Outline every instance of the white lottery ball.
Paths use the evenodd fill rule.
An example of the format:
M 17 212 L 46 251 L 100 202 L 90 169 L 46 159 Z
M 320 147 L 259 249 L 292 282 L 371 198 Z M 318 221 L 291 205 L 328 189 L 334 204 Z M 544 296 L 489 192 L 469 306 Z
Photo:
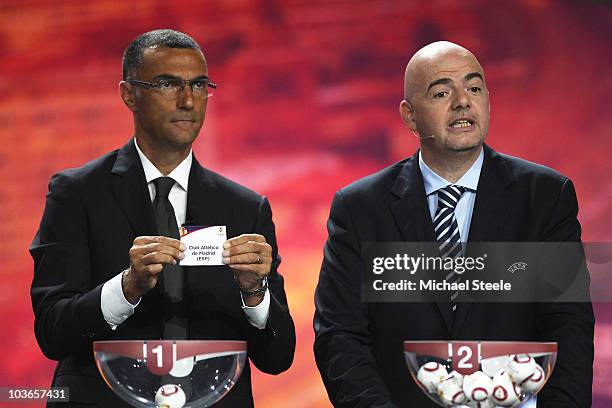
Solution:
M 438 386 L 438 394 L 442 401 L 449 406 L 460 404 L 463 404 L 467 399 L 462 387 L 463 377 L 459 374 L 454 371 L 447 375 Z
M 523 382 L 530 377 L 535 374 L 537 363 L 529 355 L 523 354 L 517 354 L 509 361 L 506 372 L 507 371 L 510 377 L 515 384 L 519 385 Z
M 543 385 L 545 381 L 545 375 L 543 369 L 535 362 L 535 367 L 534 374 L 529 377 L 520 384 L 520 389 L 525 393 L 529 393 L 533 394 L 539 391 Z
M 493 385 L 492 393 L 490 398 L 492 402 L 501 407 L 512 407 L 515 402 L 519 400 L 520 389 L 512 381 L 507 372 L 501 371 L 495 375 L 492 381 Z
M 186 396 L 184 392 L 178 385 L 172 384 L 166 384 L 159 388 L 155 396 L 155 401 L 156 405 L 160 408 L 181 408 L 185 405 L 186 401 Z
M 496 406 L 488 400 L 480 401 L 472 401 L 470 400 L 465 403 L 468 407 L 473 408 L 493 408 Z
M 420 383 L 431 393 L 436 393 L 438 384 L 448 375 L 446 368 L 442 365 L 436 362 L 428 362 L 419 368 L 417 374 L 417 378 Z
M 462 387 L 463 383 L 464 376 L 456 371 L 452 370 L 443 380 L 445 380 L 443 381 L 450 380 L 456 383 Z
M 481 371 L 477 371 L 472 374 L 465 376 L 463 382 L 463 389 L 468 399 L 475 402 L 485 402 L 492 393 L 492 381 L 490 377 Z

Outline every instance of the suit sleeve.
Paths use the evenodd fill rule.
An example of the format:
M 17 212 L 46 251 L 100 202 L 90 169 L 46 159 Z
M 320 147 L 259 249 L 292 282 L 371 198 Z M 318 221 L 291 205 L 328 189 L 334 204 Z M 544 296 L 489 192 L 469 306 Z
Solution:
M 268 281 L 270 296 L 270 305 L 268 318 L 265 329 L 261 330 L 252 325 L 245 316 L 245 329 L 247 333 L 249 358 L 260 371 L 270 374 L 278 374 L 286 370 L 291 366 L 294 356 L 296 340 L 294 324 L 290 315 L 286 295 L 284 289 L 283 277 L 278 273 L 278 268 L 281 261 L 278 251 L 271 209 L 268 201 L 264 196 L 260 203 L 258 215 L 253 232 L 261 234 L 266 238 L 267 243 L 272 246 L 272 263 Z
M 93 340 L 104 338 L 109 335 L 110 329 L 103 316 L 100 305 L 100 300 L 102 285 L 94 286 L 91 279 L 86 215 L 78 194 L 76 184 L 72 178 L 64 173 L 53 177 L 50 182 L 44 211 L 39 229 L 30 247 L 30 253 L 34 261 L 34 274 L 31 290 L 31 297 L 35 318 L 34 326 L 36 339 L 43 353 L 50 359 L 61 360 L 69 355 L 90 347 Z
M 361 300 L 360 277 L 361 267 L 360 244 L 342 195 L 339 191 L 334 198 L 328 223 L 328 239 L 324 248 L 324 257 L 315 296 L 316 309 L 314 319 L 315 340 L 314 349 L 316 362 L 331 401 L 335 407 L 393 407 L 389 394 L 378 372 L 378 368 L 373 354 L 367 307 Z
M 552 408 L 579 407 L 591 407 L 594 348 L 593 342 L 594 330 L 594 316 L 591 302 L 538 303 L 536 321 L 537 329 L 542 340 L 558 342 L 558 355 L 556 364 L 551 378 L 538 397 L 538 407 Z M 581 228 L 577 219 L 578 207 L 575 190 L 570 179 L 565 179 L 549 220 L 544 231 L 541 241 L 548 242 L 581 242 Z M 588 290 L 589 278 L 585 266 L 584 273 L 578 277 L 584 280 L 585 293 L 583 298 L 589 299 Z

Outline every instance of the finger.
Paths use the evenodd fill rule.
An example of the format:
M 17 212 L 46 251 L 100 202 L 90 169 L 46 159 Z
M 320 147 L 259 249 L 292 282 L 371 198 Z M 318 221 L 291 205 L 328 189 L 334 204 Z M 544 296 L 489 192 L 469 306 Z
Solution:
M 250 253 L 246 253 L 244 254 L 236 255 L 222 258 L 223 263 L 230 265 L 239 264 L 252 264 L 256 265 L 267 264 L 271 263 L 271 257 L 264 254 Z
M 140 280 L 144 280 L 148 279 L 151 275 L 155 275 L 163 271 L 163 265 L 159 263 L 154 264 L 147 264 L 149 265 L 141 264 L 134 264 L 133 267 L 134 275 L 135 279 Z
M 182 242 L 180 240 L 168 237 L 162 236 L 157 236 L 155 240 L 159 243 L 165 244 L 176 249 L 180 251 L 184 251 L 186 249 L 186 245 Z
M 225 257 L 243 254 L 249 253 L 253 253 L 265 255 L 271 255 L 271 247 L 269 244 L 252 241 L 248 241 L 248 242 L 234 246 L 224 250 L 221 256 Z
M 148 244 L 152 242 L 154 242 L 155 238 L 154 236 L 139 236 L 135 238 L 133 242 L 133 245 L 138 246 L 140 246 Z
M 159 263 L 157 263 L 153 264 L 145 265 L 143 271 L 144 272 L 150 275 L 156 275 L 162 272 L 163 270 L 163 265 Z
M 149 290 L 154 288 L 156 285 L 158 280 L 158 276 L 156 275 L 151 275 L 151 278 L 146 282 L 146 286 Z
M 142 253 L 143 256 L 148 253 L 157 252 L 169 255 L 178 260 L 185 258 L 184 252 L 179 250 L 172 246 L 168 245 L 164 243 L 151 243 L 142 247 L 143 252 Z
M 260 234 L 242 234 L 242 235 L 232 238 L 228 240 L 223 244 L 225 249 L 251 241 L 260 242 L 266 242 L 265 237 Z
M 164 253 L 158 252 L 152 252 L 145 255 L 141 258 L 142 265 L 161 264 L 165 264 L 174 265 L 177 263 L 176 259 L 172 256 Z
M 153 243 L 162 243 L 168 245 L 177 249 L 178 250 L 182 250 L 186 249 L 186 245 L 179 240 L 173 238 L 161 236 L 140 236 L 136 237 L 133 244 L 136 246 L 142 246 Z
M 132 247 L 129 252 L 130 260 L 134 265 L 157 263 L 162 262 L 170 264 L 174 264 L 185 257 L 184 253 L 177 250 L 165 244 L 156 243 L 152 243 L 141 247 Z M 157 254 L 161 254 L 161 258 L 156 258 Z M 167 256 L 172 259 L 168 261 Z

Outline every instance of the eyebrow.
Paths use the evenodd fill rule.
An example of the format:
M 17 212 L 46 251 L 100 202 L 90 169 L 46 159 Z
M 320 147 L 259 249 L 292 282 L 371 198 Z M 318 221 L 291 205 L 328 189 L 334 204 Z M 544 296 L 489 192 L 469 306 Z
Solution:
M 484 79 L 481 73 L 477 72 L 473 72 L 468 74 L 464 77 L 465 82 L 466 81 L 468 81 L 474 78 L 480 78 L 484 83 Z
M 427 92 L 429 92 L 431 88 L 437 85 L 443 85 L 448 84 L 453 82 L 450 78 L 440 78 L 430 83 L 427 89 Z M 484 80 L 482 74 L 478 72 L 472 72 L 467 74 L 466 74 L 464 78 L 464 81 L 468 81 L 474 78 L 480 78 L 484 83 Z
M 427 92 L 429 92 L 431 88 L 437 85 L 446 84 L 448 84 L 452 82 L 453 81 L 449 78 L 440 78 L 430 83 L 427 89 Z

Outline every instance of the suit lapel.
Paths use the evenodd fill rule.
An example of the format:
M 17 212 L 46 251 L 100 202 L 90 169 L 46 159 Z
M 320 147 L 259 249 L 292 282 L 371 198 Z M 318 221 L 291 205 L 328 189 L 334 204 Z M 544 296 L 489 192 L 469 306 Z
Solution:
M 238 234 L 236 224 L 240 224 L 240 214 L 233 213 L 236 208 L 241 208 L 239 204 L 228 202 L 227 196 L 222 189 L 213 172 L 202 167 L 194 157 L 190 173 L 187 200 L 186 224 L 196 226 L 202 226 L 206 227 L 220 225 L 225 225 L 228 239 Z M 196 291 L 201 290 L 213 290 L 220 296 L 239 296 L 234 281 L 233 274 L 230 268 L 226 266 L 207 267 L 203 266 L 185 267 L 186 275 L 186 287 Z M 210 300 L 197 299 L 198 304 L 203 308 Z M 233 311 L 236 305 L 240 305 L 239 301 L 227 301 Z
M 391 189 L 391 193 L 399 199 L 390 204 L 390 209 L 405 242 L 421 242 L 430 243 L 435 241 L 432 221 L 425 193 L 423 181 L 418 162 L 418 150 L 404 165 Z M 452 326 L 452 316 L 449 304 L 450 294 L 446 297 L 444 293 L 440 293 L 434 300 L 449 332 Z M 444 275 L 440 273 L 432 278 L 439 280 Z
M 470 227 L 466 256 L 470 253 L 470 243 L 493 242 L 503 240 L 502 232 L 509 212 L 507 207 L 511 202 L 512 195 L 508 185 L 512 182 L 512 178 L 502 157 L 485 144 L 484 149 L 484 159 L 479 180 L 476 197 Z M 454 318 L 452 336 L 458 335 L 473 303 L 465 302 L 458 304 Z
M 202 167 L 194 157 L 189 178 L 189 185 L 187 199 L 187 209 L 186 224 L 201 226 L 210 226 L 217 225 L 221 222 L 227 223 L 232 218 L 229 203 L 224 203 L 217 184 L 213 179 L 210 172 Z
M 424 242 L 433 240 L 433 225 L 430 217 L 421 174 L 418 164 L 418 151 L 414 156 L 409 159 L 404 165 L 391 189 L 392 193 L 399 199 L 393 202 L 390 207 L 404 241 L 409 242 Z
M 126 216 L 136 235 L 136 236 L 147 235 L 156 235 L 156 227 L 154 217 L 153 209 L 143 169 L 135 147 L 133 139 L 118 151 L 117 158 L 111 172 L 113 176 L 111 182 L 111 188 L 115 198 Z

